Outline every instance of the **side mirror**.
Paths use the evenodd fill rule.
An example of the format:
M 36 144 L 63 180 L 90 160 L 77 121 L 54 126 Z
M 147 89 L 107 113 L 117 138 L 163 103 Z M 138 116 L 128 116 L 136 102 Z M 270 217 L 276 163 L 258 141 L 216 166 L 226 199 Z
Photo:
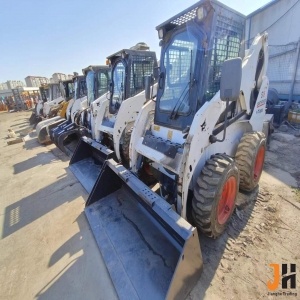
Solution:
M 144 80 L 145 86 L 145 97 L 147 101 L 151 99 L 152 98 L 151 91 L 151 85 L 153 85 L 153 78 L 150 74 L 149 76 L 145 76 Z
M 238 99 L 240 92 L 241 83 L 242 75 L 242 59 L 240 58 L 235 58 L 227 60 L 223 63 L 221 74 L 220 89 L 220 97 L 222 101 L 235 101 Z
M 159 67 L 155 67 L 153 73 L 154 79 L 157 80 L 159 76 Z

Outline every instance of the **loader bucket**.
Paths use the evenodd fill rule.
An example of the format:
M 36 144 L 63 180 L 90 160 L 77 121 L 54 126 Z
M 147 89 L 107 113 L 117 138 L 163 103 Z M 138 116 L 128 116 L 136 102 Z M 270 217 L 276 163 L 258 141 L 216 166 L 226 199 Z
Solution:
M 71 122 L 67 120 L 66 120 L 60 124 L 56 127 L 51 129 L 50 132 L 50 137 L 53 143 L 54 141 L 55 143 L 54 139 L 55 141 L 55 136 L 54 136 L 56 132 L 60 131 L 64 128 L 70 124 L 71 124 Z
M 114 285 L 120 299 L 185 299 L 199 279 L 203 268 L 203 264 L 197 230 L 185 220 L 177 214 L 167 202 L 144 184 L 132 173 L 111 159 L 105 162 L 95 185 L 86 203 L 85 213 Z
M 73 123 L 69 123 L 68 125 L 64 126 L 58 126 L 57 129 L 53 130 L 52 129 L 51 136 L 50 136 L 53 141 L 58 148 L 68 156 L 72 156 L 80 139 L 81 135 L 87 135 L 88 131 L 84 128 L 77 125 Z
M 56 127 L 65 121 L 65 119 L 58 116 L 51 118 L 38 123 L 38 124 L 36 127 L 36 131 L 38 138 L 39 143 L 44 144 L 51 142 L 50 135 L 50 131 L 51 129 Z
M 73 173 L 87 191 L 89 193 L 91 192 L 93 187 L 95 184 L 105 160 L 112 158 L 115 158 L 115 152 L 89 138 L 84 136 L 80 140 L 70 161 L 69 167 Z

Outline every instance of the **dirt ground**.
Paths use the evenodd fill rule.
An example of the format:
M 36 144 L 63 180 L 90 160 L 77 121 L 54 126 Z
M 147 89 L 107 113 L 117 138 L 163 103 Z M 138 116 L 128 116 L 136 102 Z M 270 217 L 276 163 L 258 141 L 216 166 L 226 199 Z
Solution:
M 20 113 L 0 113 L 0 161 L 1 165 L 0 178 L 1 189 L 0 200 L 0 299 L 118 299 L 114 288 L 83 211 L 87 194 L 78 181 L 68 169 L 68 158 L 53 146 L 40 146 L 34 133 L 29 133 L 30 129 L 28 122 L 30 111 Z M 284 299 L 288 297 L 268 295 L 267 281 L 273 278 L 273 272 L 269 265 L 272 263 L 281 264 L 297 263 L 297 284 L 296 289 L 281 290 L 281 285 L 275 292 L 292 292 L 295 299 L 300 299 L 300 221 L 300 193 L 298 189 L 300 185 L 300 139 L 291 134 L 275 133 L 272 138 L 266 160 L 263 174 L 258 189 L 249 194 L 239 194 L 238 207 L 225 233 L 218 240 L 212 240 L 200 234 L 200 241 L 204 264 L 204 270 L 201 278 L 187 299 Z M 10 127 L 19 135 L 31 135 L 25 142 L 8 146 L 7 131 Z

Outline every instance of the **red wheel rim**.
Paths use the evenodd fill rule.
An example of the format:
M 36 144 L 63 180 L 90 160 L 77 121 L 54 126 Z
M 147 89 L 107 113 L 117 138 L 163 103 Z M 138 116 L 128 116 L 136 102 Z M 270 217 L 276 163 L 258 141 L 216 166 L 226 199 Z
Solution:
M 151 171 L 150 165 L 148 163 L 144 163 L 143 165 L 144 169 L 148 175 L 153 175 Z
M 237 190 L 237 182 L 235 177 L 231 176 L 232 177 L 228 178 L 224 186 L 218 206 L 218 223 L 222 225 L 223 224 L 227 221 L 233 209 L 235 201 Z
M 254 170 L 254 181 L 258 181 L 262 172 L 263 166 L 265 155 L 265 147 L 263 146 L 261 146 L 258 152 L 255 163 Z

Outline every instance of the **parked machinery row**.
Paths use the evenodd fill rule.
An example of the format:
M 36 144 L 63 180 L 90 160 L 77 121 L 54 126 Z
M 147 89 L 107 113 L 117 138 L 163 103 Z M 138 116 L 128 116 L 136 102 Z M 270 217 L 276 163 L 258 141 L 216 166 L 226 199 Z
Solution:
M 245 56 L 242 46 L 245 27 L 245 16 L 215 0 L 202 0 L 156 27 L 162 48 L 159 65 L 156 56 L 145 43 L 140 43 L 129 49 L 123 49 L 107 57 L 109 66 L 90 66 L 84 69 L 82 76 L 75 76 L 72 83 L 74 93 L 70 93 L 69 82 L 60 83 L 61 98 L 68 103 L 65 114 L 52 118 L 44 113 L 42 118 L 48 118 L 38 124 L 38 138 L 41 143 L 53 142 L 70 157 L 70 168 L 89 194 L 86 204 L 85 213 L 120 299 L 184 299 L 199 279 L 203 268 L 203 263 L 197 231 L 213 238 L 219 237 L 225 229 L 234 210 L 238 191 L 252 191 L 258 184 L 262 171 L 265 157 L 266 141 L 272 131 L 272 115 L 265 114 L 269 82 L 266 74 L 268 62 L 268 33 L 258 34 Z M 42 108 L 49 104 L 45 101 Z

